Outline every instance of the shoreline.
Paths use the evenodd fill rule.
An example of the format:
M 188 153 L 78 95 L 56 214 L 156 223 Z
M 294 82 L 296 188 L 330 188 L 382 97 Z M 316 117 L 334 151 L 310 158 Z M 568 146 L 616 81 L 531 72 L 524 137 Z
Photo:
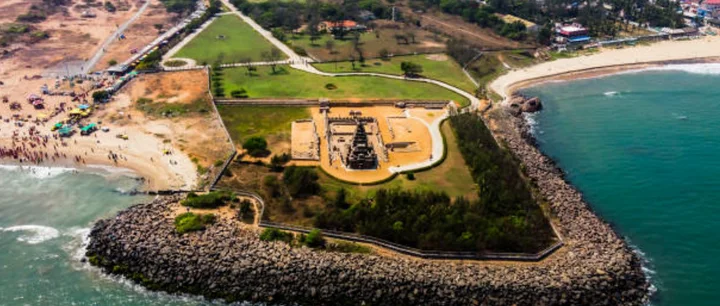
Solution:
M 666 41 L 654 43 L 646 46 L 638 46 L 622 49 L 604 49 L 599 53 L 555 60 L 520 69 L 513 70 L 497 78 L 488 84 L 488 88 L 501 96 L 503 104 L 511 96 L 522 89 L 553 81 L 564 81 L 580 79 L 596 78 L 636 70 L 641 71 L 646 69 L 672 65 L 693 64 L 720 63 L 720 52 L 713 50 L 720 50 L 720 37 L 706 37 L 702 39 L 683 41 Z

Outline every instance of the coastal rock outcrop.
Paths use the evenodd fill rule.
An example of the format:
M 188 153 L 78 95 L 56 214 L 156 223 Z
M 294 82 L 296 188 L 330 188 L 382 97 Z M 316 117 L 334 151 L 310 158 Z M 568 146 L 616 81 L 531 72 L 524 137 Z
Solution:
M 516 95 L 511 98 L 507 104 L 507 108 L 510 113 L 516 116 L 518 116 L 524 113 L 531 113 L 539 111 L 542 109 L 542 104 L 539 98 L 535 97 L 527 98 L 523 96 Z

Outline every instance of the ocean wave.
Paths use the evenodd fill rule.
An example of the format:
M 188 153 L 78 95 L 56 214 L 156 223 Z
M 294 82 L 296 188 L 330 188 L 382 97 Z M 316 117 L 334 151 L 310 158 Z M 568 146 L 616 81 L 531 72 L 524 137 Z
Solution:
M 30 244 L 38 244 L 43 242 L 49 240 L 56 238 L 60 236 L 60 232 L 56 229 L 51 227 L 36 225 L 22 225 L 18 226 L 15 226 L 2 229 L 3 232 L 28 232 L 28 234 L 24 234 L 18 237 L 17 240 L 23 242 Z
M 537 127 L 538 123 L 536 118 L 538 113 L 523 113 L 524 117 L 526 123 L 529 128 L 529 131 L 532 136 L 536 136 L 537 131 L 538 133 Z
M 620 95 L 620 93 L 616 91 L 607 91 L 609 92 L 605 92 L 604 95 L 608 97 L 611 97 Z
M 656 277 L 657 272 L 651 268 L 653 264 L 651 258 L 637 246 L 630 241 L 629 237 L 624 237 L 633 252 L 638 255 L 641 261 L 641 268 L 644 273 L 645 274 L 649 284 L 648 290 L 650 299 L 650 302 L 652 302 L 653 296 L 657 293 L 660 283 Z M 649 302 L 647 305 L 651 305 Z
M 0 165 L 0 169 L 11 171 L 18 171 L 29 175 L 34 178 L 40 179 L 51 178 L 55 177 L 64 173 L 72 172 L 76 172 L 78 169 L 63 167 L 56 167 L 34 166 L 5 165 Z
M 674 64 L 657 67 L 651 67 L 638 70 L 641 71 L 681 71 L 693 74 L 716 75 L 720 75 L 720 63 L 699 63 L 697 64 Z

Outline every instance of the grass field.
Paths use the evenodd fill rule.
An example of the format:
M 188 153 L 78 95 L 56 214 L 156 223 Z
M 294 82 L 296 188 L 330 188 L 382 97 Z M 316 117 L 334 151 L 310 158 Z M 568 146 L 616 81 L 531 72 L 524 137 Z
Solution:
M 438 80 L 453 85 L 470 93 L 474 93 L 476 87 L 464 73 L 461 66 L 451 58 L 443 54 L 434 54 L 432 55 L 416 55 L 392 57 L 388 60 L 373 59 L 368 61 L 362 66 L 356 62 L 354 70 L 351 62 L 325 63 L 317 64 L 313 65 L 321 71 L 332 72 L 374 72 L 398 75 L 402 75 L 401 63 L 407 61 L 422 65 L 423 71 L 422 76 L 429 78 Z
M 409 99 L 438 100 L 452 100 L 464 106 L 470 104 L 467 99 L 455 93 L 436 85 L 425 83 L 366 76 L 329 77 L 312 74 L 282 66 L 277 68 L 278 72 L 273 74 L 270 67 L 261 65 L 253 76 L 248 76 L 246 68 L 235 68 L 223 69 L 223 84 L 227 97 L 232 90 L 246 89 L 249 98 L 322 98 L 356 100 L 371 99 Z M 334 84 L 336 89 L 326 89 L 327 84 Z
M 289 152 L 291 132 L 291 123 L 296 120 L 310 118 L 310 114 L 309 109 L 301 107 L 250 106 L 232 106 L 218 105 L 217 108 L 227 129 L 236 145 L 241 145 L 243 141 L 252 136 L 261 136 L 266 138 L 268 142 L 269 148 L 272 153 L 280 153 L 287 148 Z
M 361 34 L 358 46 L 362 51 L 365 58 L 375 58 L 380 57 L 380 51 L 385 49 L 391 53 L 400 55 L 416 53 L 443 52 L 445 48 L 444 42 L 434 34 L 423 30 L 414 28 L 410 29 L 400 29 L 382 28 L 371 32 L 366 32 Z M 318 41 L 311 42 L 310 35 L 290 35 L 287 43 L 292 46 L 300 47 L 304 49 L 313 57 L 322 61 L 329 61 L 346 60 L 351 56 L 358 58 L 359 56 L 355 49 L 352 34 L 347 35 L 344 39 L 334 39 L 330 34 L 322 35 Z M 410 41 L 406 44 L 404 40 L 396 40 L 395 35 L 407 35 L 410 33 L 415 36 L 415 42 Z M 335 46 L 331 49 L 326 48 L 326 41 L 332 41 Z
M 320 173 L 321 184 L 326 192 L 334 193 L 343 188 L 347 190 L 350 197 L 355 200 L 359 200 L 363 198 L 367 195 L 371 195 L 379 189 L 388 189 L 399 188 L 403 190 L 444 191 L 451 197 L 455 197 L 462 196 L 470 200 L 478 199 L 477 189 L 472 177 L 459 150 L 453 131 L 448 122 L 442 124 L 441 130 L 447 142 L 448 147 L 447 156 L 443 163 L 436 167 L 426 171 L 415 173 L 415 180 L 408 180 L 406 175 L 400 175 L 394 179 L 386 183 L 370 186 L 360 186 L 343 183 L 328 176 L 323 173 Z
M 222 63 L 236 63 L 240 62 L 245 58 L 249 58 L 253 61 L 261 61 L 261 53 L 271 49 L 272 45 L 243 21 L 234 15 L 225 15 L 220 17 L 211 24 L 177 53 L 174 57 L 183 58 L 190 58 L 195 60 L 200 64 L 206 63 L 211 65 L 220 58 Z M 224 39 L 219 39 L 220 36 L 224 36 Z

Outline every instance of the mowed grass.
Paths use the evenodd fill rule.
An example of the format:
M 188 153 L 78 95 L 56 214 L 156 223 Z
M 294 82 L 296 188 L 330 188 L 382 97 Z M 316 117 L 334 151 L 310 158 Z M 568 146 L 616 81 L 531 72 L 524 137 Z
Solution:
M 467 99 L 453 92 L 433 84 L 418 82 L 367 76 L 328 77 L 309 73 L 283 66 L 277 67 L 277 73 L 273 74 L 270 66 L 260 66 L 256 72 L 250 77 L 244 67 L 223 69 L 222 83 L 228 98 L 233 90 L 246 89 L 249 98 L 306 98 L 310 99 L 325 98 L 344 100 L 395 99 L 445 100 L 452 100 L 464 106 L 470 104 Z M 332 84 L 337 88 L 333 89 L 325 88 L 327 84 Z
M 450 126 L 449 122 L 444 122 L 440 128 L 445 138 L 448 146 L 446 159 L 439 165 L 431 169 L 421 172 L 415 173 L 415 180 L 408 180 L 407 175 L 403 174 L 388 182 L 382 184 L 370 186 L 363 186 L 353 185 L 341 182 L 321 173 L 321 184 L 326 192 L 334 193 L 344 187 L 352 199 L 359 200 L 367 196 L 372 196 L 378 189 L 391 189 L 398 188 L 402 190 L 431 191 L 443 191 L 453 198 L 461 196 L 471 200 L 478 199 L 477 186 L 474 182 L 472 177 L 459 150 L 456 138 Z
M 195 60 L 200 64 L 206 63 L 211 64 L 215 63 L 220 58 L 222 63 L 236 63 L 241 62 L 244 58 L 249 58 L 253 61 L 262 61 L 261 53 L 270 50 L 273 46 L 259 34 L 235 15 L 223 15 L 216 20 L 178 52 L 174 57 L 181 58 L 190 58 Z M 224 38 L 218 38 L 224 35 Z
M 361 33 L 358 47 L 363 51 L 364 58 L 376 58 L 380 57 L 380 51 L 384 49 L 393 54 L 400 55 L 418 53 L 441 52 L 445 51 L 445 45 L 442 39 L 430 32 L 421 29 L 413 28 L 402 29 L 380 28 L 372 32 L 367 32 Z M 328 34 L 323 35 L 313 43 L 310 39 L 310 35 L 290 35 L 287 44 L 293 46 L 301 47 L 310 55 L 315 58 L 322 61 L 331 61 L 346 60 L 351 56 L 360 58 L 354 46 L 353 38 L 353 34 L 349 33 L 344 39 L 334 39 L 332 35 Z M 415 42 L 410 41 L 406 44 L 404 40 L 396 40 L 395 35 L 408 35 L 409 32 L 415 35 Z M 331 50 L 326 47 L 327 41 L 332 41 L 334 46 Z
M 308 108 L 300 107 L 255 106 L 236 106 L 218 105 L 217 108 L 227 129 L 236 145 L 241 145 L 248 137 L 257 136 L 265 137 L 269 141 L 270 150 L 276 153 L 274 147 L 290 144 L 291 124 L 294 120 L 311 118 L 311 114 Z
M 388 60 L 375 59 L 366 61 L 365 66 L 355 61 L 354 70 L 351 62 L 323 63 L 313 65 L 321 71 L 337 73 L 342 72 L 373 72 L 397 75 L 402 75 L 401 63 L 406 61 L 415 63 L 421 65 L 423 69 L 422 76 L 429 78 L 438 80 L 457 87 L 471 94 L 475 92 L 476 87 L 472 81 L 466 76 L 459 64 L 449 57 L 443 54 L 435 54 L 431 55 L 417 55 L 393 57 Z

